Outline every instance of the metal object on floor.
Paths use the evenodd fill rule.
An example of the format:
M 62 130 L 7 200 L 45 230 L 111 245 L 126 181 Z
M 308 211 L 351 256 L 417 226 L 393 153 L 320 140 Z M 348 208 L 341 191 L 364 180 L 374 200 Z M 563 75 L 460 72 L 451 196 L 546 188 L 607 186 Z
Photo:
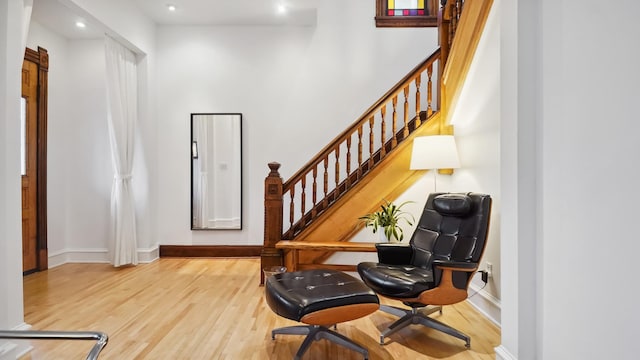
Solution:
M 103 348 L 107 345 L 108 339 L 108 335 L 102 332 L 80 331 L 8 331 L 0 330 L 0 339 L 36 340 L 95 340 L 96 344 L 92 348 L 86 358 L 88 360 L 96 360 Z

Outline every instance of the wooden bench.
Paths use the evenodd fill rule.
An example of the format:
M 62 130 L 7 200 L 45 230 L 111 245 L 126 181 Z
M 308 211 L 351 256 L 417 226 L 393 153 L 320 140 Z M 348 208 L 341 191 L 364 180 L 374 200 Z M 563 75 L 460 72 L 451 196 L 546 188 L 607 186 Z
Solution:
M 290 271 L 294 271 L 310 269 L 330 269 L 342 271 L 356 271 L 356 265 L 319 264 L 311 263 L 312 264 L 299 263 L 299 251 L 328 251 L 351 252 L 376 252 L 375 243 L 369 242 L 342 242 L 338 241 L 326 242 L 292 241 L 283 240 L 276 243 L 276 248 L 283 250 L 285 256 L 284 261 L 285 265 Z

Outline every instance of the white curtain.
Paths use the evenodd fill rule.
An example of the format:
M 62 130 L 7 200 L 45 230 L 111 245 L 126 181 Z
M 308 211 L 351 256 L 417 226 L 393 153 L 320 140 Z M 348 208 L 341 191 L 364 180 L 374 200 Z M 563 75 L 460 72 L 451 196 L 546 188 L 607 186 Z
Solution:
M 135 124 L 137 116 L 137 92 L 136 63 L 134 53 L 110 37 L 105 35 L 105 45 L 107 76 L 107 88 L 109 108 L 108 122 L 112 159 L 115 174 L 113 181 L 111 197 L 111 242 L 110 247 L 112 264 L 117 267 L 123 265 L 138 263 L 134 198 L 132 190 L 132 176 Z
M 27 40 L 31 17 L 33 5 L 33 0 L 23 0 L 23 16 L 22 39 L 22 49 L 25 49 L 27 44 Z M 21 57 L 25 56 L 21 53 Z
M 208 184 L 208 145 L 210 122 L 212 121 L 210 117 L 206 115 L 197 115 L 196 126 L 197 135 L 198 158 L 195 166 L 197 173 L 195 178 L 198 190 L 198 195 L 194 202 L 196 227 L 209 228 L 208 217 L 209 219 Z

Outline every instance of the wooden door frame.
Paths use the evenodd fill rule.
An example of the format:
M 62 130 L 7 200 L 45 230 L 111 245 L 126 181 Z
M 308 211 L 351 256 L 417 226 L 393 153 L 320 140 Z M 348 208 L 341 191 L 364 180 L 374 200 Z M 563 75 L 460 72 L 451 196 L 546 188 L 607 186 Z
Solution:
M 24 59 L 34 63 L 38 66 L 37 123 L 37 165 L 36 169 L 37 175 L 36 193 L 37 221 L 36 237 L 37 241 L 37 271 L 42 271 L 48 268 L 47 222 L 47 109 L 48 87 L 48 75 L 49 59 L 47 50 L 39 46 L 37 51 L 27 48 L 26 47 Z

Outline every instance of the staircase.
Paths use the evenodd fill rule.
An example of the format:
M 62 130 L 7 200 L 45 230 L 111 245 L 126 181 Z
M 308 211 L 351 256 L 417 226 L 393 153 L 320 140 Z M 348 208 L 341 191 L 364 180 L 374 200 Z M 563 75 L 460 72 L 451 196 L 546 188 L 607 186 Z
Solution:
M 360 215 L 376 210 L 382 199 L 394 200 L 424 173 L 408 170 L 413 137 L 453 133 L 452 127 L 447 125 L 450 114 L 456 103 L 493 0 L 449 0 L 439 11 L 438 22 L 441 47 L 419 64 L 385 94 L 348 128 L 339 135 L 287 181 L 283 181 L 278 172 L 280 163 L 269 163 L 270 172 L 265 181 L 265 233 L 261 261 L 262 267 L 285 264 L 284 255 L 275 245 L 282 240 L 291 240 L 309 242 L 347 241 L 363 227 L 357 220 Z M 300 263 L 322 263 L 332 252 L 302 252 L 298 255 Z

